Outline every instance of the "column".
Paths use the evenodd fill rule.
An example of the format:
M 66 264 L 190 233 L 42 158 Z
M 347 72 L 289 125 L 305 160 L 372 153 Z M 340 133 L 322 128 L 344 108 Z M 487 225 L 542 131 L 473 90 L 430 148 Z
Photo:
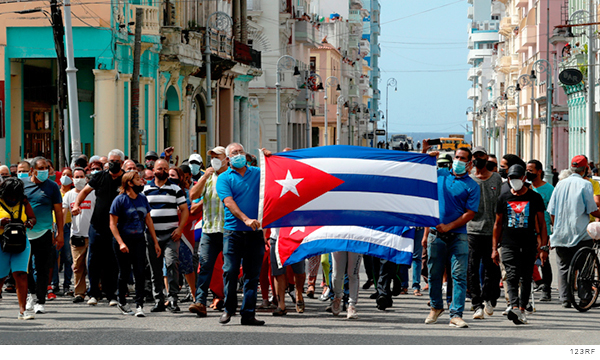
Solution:
M 93 69 L 93 73 L 95 77 L 94 92 L 94 106 L 95 110 L 94 133 L 94 137 L 95 149 L 91 149 L 94 154 L 106 154 L 113 149 L 118 147 L 118 142 L 116 137 L 113 132 L 106 129 L 118 129 L 117 112 L 117 70 L 105 70 Z

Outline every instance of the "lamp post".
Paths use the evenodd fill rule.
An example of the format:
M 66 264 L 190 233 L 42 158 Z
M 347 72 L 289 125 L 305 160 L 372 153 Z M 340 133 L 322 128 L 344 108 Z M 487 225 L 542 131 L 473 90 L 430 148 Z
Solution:
M 328 88 L 334 84 L 335 83 L 337 83 L 336 91 L 341 91 L 341 89 L 338 78 L 334 76 L 330 76 L 326 79 L 325 84 L 324 107 L 324 123 L 325 131 L 324 129 L 325 141 L 325 146 L 329 145 L 328 144 L 328 113 L 327 108 L 328 92 Z
M 386 121 L 386 144 L 388 140 L 389 126 L 389 117 L 388 110 L 389 106 L 388 105 L 388 101 L 389 87 L 392 86 L 396 89 L 394 90 L 397 91 L 397 80 L 394 78 L 389 78 L 387 82 L 386 89 L 386 113 L 385 117 Z
M 483 141 L 483 146 L 486 150 L 490 151 L 490 143 L 489 122 L 489 118 L 490 120 L 492 102 L 487 100 L 483 107 L 484 118 L 483 125 L 484 132 Z
M 520 126 L 519 122 L 520 112 L 520 97 L 521 87 L 519 83 L 517 82 L 515 89 L 517 93 L 516 104 L 517 111 L 516 122 L 516 144 L 517 156 L 521 158 L 520 137 Z M 528 76 L 526 75 L 521 75 L 524 76 Z
M 530 96 L 531 104 L 531 109 L 530 130 L 530 160 L 534 158 L 533 154 L 534 146 L 533 140 L 534 132 L 533 126 L 534 116 L 534 88 L 536 77 L 535 72 L 536 71 L 532 70 L 530 75 L 523 74 L 518 78 L 518 82 L 521 86 L 523 88 L 527 86 L 531 86 L 531 98 Z
M 505 103 L 505 115 L 504 136 L 504 144 L 503 155 L 506 155 L 508 152 L 508 97 L 510 96 L 514 98 L 518 93 L 515 86 L 508 86 L 504 95 Z M 517 107 L 517 113 L 518 111 L 518 105 Z
M 360 134 L 360 130 L 358 116 L 357 114 L 360 113 L 360 105 L 356 102 L 352 102 L 351 109 L 351 111 L 354 116 L 354 123 L 357 125 L 352 129 L 353 131 L 352 132 L 356 131 L 357 145 L 358 146 L 360 146 L 360 137 L 359 139 Z M 354 134 L 351 134 L 352 144 L 353 146 L 354 144 Z
M 552 112 L 553 90 L 552 65 L 547 60 L 541 59 L 535 62 L 533 66 L 538 73 L 546 73 L 546 75 L 548 86 L 547 90 L 548 92 L 546 102 L 546 152 L 545 161 L 546 171 L 544 172 L 545 176 L 545 181 L 551 183 L 553 175 L 552 170 L 553 161 L 552 154 Z
M 498 108 L 503 105 L 505 101 L 503 95 L 499 95 L 495 100 L 494 109 L 495 113 L 494 120 L 493 132 L 494 140 L 494 152 L 498 154 L 500 146 L 499 142 L 499 138 L 496 138 L 498 119 L 498 112 L 499 114 Z
M 337 97 L 337 102 L 336 123 L 336 145 L 340 145 L 340 141 L 341 123 L 341 109 L 345 101 L 344 97 L 341 95 Z
M 206 120 L 208 136 L 207 137 L 207 148 L 211 149 L 214 148 L 214 136 L 215 132 L 214 128 L 214 124 L 212 120 L 212 102 L 211 57 L 210 34 L 211 28 L 215 28 L 218 31 L 224 31 L 232 28 L 232 19 L 227 13 L 220 11 L 215 11 L 207 17 L 205 31 L 205 51 L 204 51 L 206 67 L 206 86 L 207 90 L 206 101 L 207 101 L 206 108 Z M 211 20 L 214 16 L 214 20 L 211 24 Z
M 292 57 L 288 55 L 283 55 L 278 59 L 276 71 L 277 71 L 275 84 L 276 88 L 276 115 L 277 123 L 276 121 L 277 139 L 277 152 L 280 152 L 282 150 L 281 141 L 281 103 L 280 97 L 281 91 L 281 72 L 285 70 L 289 70 L 294 69 L 298 71 L 296 64 L 296 60 Z
M 305 109 L 306 113 L 306 147 L 309 148 L 310 146 L 310 132 L 311 130 L 310 125 L 309 102 L 309 91 L 317 91 L 323 89 L 322 80 L 318 74 L 314 73 L 306 76 L 305 83 L 306 97 L 305 95 L 306 105 Z

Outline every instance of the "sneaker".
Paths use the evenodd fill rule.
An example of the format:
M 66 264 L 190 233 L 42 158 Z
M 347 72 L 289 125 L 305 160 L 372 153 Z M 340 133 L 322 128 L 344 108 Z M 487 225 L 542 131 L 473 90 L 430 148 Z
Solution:
M 80 303 L 84 302 L 84 298 L 82 296 L 79 295 L 75 296 L 75 297 L 72 302 L 75 303 Z
M 507 316 L 508 314 L 512 309 L 513 308 L 509 305 L 502 313 L 503 316 Z
M 436 323 L 439 317 L 444 311 L 444 309 L 437 309 L 431 308 L 431 310 L 429 314 L 425 320 L 425 324 L 429 324 Z
M 357 312 L 355 306 L 351 305 L 349 307 L 348 305 L 347 315 L 347 319 L 354 319 L 358 318 Z
M 491 303 L 490 301 L 485 301 L 485 305 L 484 309 L 485 313 L 489 316 L 492 316 L 494 312 L 494 308 Z
M 18 320 L 31 320 L 35 318 L 35 314 L 27 310 L 22 313 L 19 313 L 18 318 Z
M 342 299 L 340 298 L 334 298 L 332 304 L 332 314 L 335 316 L 339 315 L 341 311 L 341 303 Z
M 93 306 L 97 305 L 98 301 L 95 297 L 90 297 L 90 298 L 87 303 L 89 305 Z
M 326 287 L 323 292 L 322 294 L 319 298 L 320 301 L 327 301 L 330 297 L 330 288 L 328 287 Z
M 135 315 L 137 317 L 145 317 L 145 314 L 143 310 L 143 307 L 138 305 L 136 308 Z
M 540 299 L 540 301 L 544 302 L 548 302 L 551 301 L 551 294 L 546 292 L 545 292 Z
M 34 298 L 31 294 L 28 294 L 27 297 L 26 310 L 29 311 L 33 311 L 34 309 L 35 302 L 36 302 Z
M 468 328 L 468 324 L 461 318 L 459 317 L 455 317 L 451 319 L 449 325 L 451 327 L 464 328 Z
M 531 302 L 529 302 L 526 308 L 526 312 L 529 314 L 533 314 L 531 313 L 535 312 L 535 308 L 532 306 Z
M 113 299 L 109 301 L 109 306 L 116 306 L 120 303 L 115 299 Z
M 512 321 L 513 321 L 514 324 L 518 325 L 527 324 L 527 321 L 525 315 L 522 310 L 516 309 L 511 309 L 508 314 L 508 319 Z
M 484 309 L 482 308 L 478 308 L 473 315 L 473 319 L 483 319 L 485 318 L 484 313 Z
M 134 313 L 133 311 L 128 304 L 121 304 L 117 302 L 117 306 L 120 311 L 125 315 L 134 315 Z
M 44 314 L 46 312 L 43 304 L 35 304 L 34 307 L 34 312 L 37 314 Z
M 562 307 L 565 308 L 571 308 L 571 304 L 570 301 L 563 301 L 562 303 Z
M 56 299 L 57 297 L 55 293 L 50 289 L 49 288 L 47 295 L 47 300 L 51 301 L 52 300 Z
M 71 287 L 64 287 L 63 292 L 63 296 L 74 296 L 74 291 L 69 288 Z
M 175 301 L 170 301 L 168 305 L 166 307 L 167 310 L 173 313 L 178 312 L 180 312 L 180 308 Z

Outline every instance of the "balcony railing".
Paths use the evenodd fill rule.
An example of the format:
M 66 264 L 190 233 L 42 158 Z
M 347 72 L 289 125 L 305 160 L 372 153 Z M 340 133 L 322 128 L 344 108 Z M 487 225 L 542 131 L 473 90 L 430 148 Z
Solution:
M 259 69 L 261 68 L 261 52 L 253 49 L 249 46 L 238 41 L 234 41 L 234 59 L 236 61 L 253 67 Z
M 217 55 L 222 58 L 233 58 L 233 38 L 229 35 L 213 30 L 209 30 L 209 41 L 210 49 L 213 54 Z
M 316 46 L 317 42 L 315 31 L 315 28 L 309 22 L 304 20 L 296 21 L 295 28 L 295 36 L 296 42 L 305 43 L 309 45 Z
M 536 25 L 528 25 L 521 29 L 520 30 L 520 34 L 519 34 L 521 42 L 521 46 L 524 47 L 534 46 L 536 44 L 537 40 L 537 30 Z
M 262 10 L 261 5 L 261 0 L 247 0 L 247 11 L 260 11 Z
M 121 25 L 125 26 L 129 24 L 132 29 L 135 27 L 136 11 L 137 8 L 141 8 L 143 11 L 142 35 L 160 35 L 159 12 L 159 6 L 149 6 L 124 3 L 118 7 L 117 14 L 117 22 Z

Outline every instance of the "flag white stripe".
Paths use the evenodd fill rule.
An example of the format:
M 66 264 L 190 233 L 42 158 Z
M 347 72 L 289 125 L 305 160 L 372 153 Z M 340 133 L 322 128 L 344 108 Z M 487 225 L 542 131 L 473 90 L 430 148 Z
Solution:
M 339 210 L 364 211 L 375 211 L 405 213 L 429 216 L 439 218 L 439 206 L 437 200 L 419 197 L 404 195 L 398 195 L 386 193 L 358 192 L 337 192 L 331 191 L 309 202 L 294 211 Z
M 399 251 L 408 252 L 413 252 L 414 240 L 400 235 L 357 226 L 326 226 L 318 229 L 311 233 L 303 240 L 302 244 L 314 241 L 336 239 L 352 240 L 366 242 L 387 247 L 393 248 Z
M 316 168 L 324 172 L 331 174 L 354 174 L 365 175 L 384 176 L 413 179 L 437 183 L 437 172 L 434 165 L 406 162 L 350 158 L 316 158 L 298 159 L 298 161 Z

